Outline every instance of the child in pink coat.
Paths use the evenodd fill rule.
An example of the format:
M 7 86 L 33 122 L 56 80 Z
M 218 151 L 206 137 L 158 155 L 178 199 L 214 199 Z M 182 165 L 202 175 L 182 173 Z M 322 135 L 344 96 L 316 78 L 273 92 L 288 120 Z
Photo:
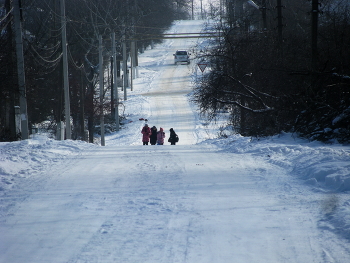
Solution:
M 157 144 L 159 145 L 163 145 L 164 143 L 165 134 L 162 127 L 161 129 L 160 127 L 160 129 L 157 134 Z

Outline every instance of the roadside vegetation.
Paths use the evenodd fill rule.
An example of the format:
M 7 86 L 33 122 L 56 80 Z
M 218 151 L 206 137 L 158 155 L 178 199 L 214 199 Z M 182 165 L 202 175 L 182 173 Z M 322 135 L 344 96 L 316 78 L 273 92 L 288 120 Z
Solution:
M 347 0 L 296 0 L 292 1 L 278 0 L 232 0 L 209 4 L 200 16 L 217 21 L 214 31 L 222 36 L 215 38 L 209 47 L 201 51 L 197 58 L 208 63 L 208 69 L 195 87 L 192 99 L 199 107 L 202 114 L 213 120 L 222 111 L 228 112 L 230 117 L 229 123 L 236 133 L 246 136 L 262 137 L 285 132 L 292 132 L 311 140 L 346 143 L 350 140 L 350 5 Z M 137 48 L 140 53 L 148 46 L 161 41 L 161 35 L 176 19 L 191 19 L 192 0 L 146 0 L 142 1 L 108 0 L 95 1 L 75 0 L 66 2 L 69 84 L 71 111 L 72 139 L 87 140 L 86 129 L 89 135 L 89 141 L 93 142 L 94 127 L 98 126 L 100 113 L 104 113 L 107 122 L 112 119 L 114 104 L 122 107 L 122 102 L 111 100 L 112 77 L 110 63 L 112 53 L 111 32 L 116 34 L 117 61 L 121 61 L 123 40 L 127 41 L 127 52 L 131 50 L 130 39 L 137 39 Z M 64 104 L 60 2 L 52 0 L 40 1 L 22 1 L 21 5 L 28 118 L 29 131 L 39 124 L 55 135 L 58 123 L 65 121 Z M 21 135 L 17 133 L 15 106 L 19 105 L 20 92 L 18 88 L 13 10 L 12 0 L 0 0 L 0 141 L 12 141 L 21 139 Z M 101 34 L 103 39 L 104 94 L 102 108 L 98 94 L 99 80 L 99 70 L 98 38 Z M 120 74 L 113 79 L 122 87 Z
M 246 136 L 253 136 L 257 137 L 273 135 L 282 132 L 294 132 L 303 137 L 326 142 L 338 141 L 343 143 L 350 142 L 350 15 L 350 6 L 347 0 L 324 0 L 316 13 L 317 17 L 312 13 L 314 1 L 297 0 L 293 1 L 276 1 L 284 5 L 279 8 L 274 1 L 254 1 L 260 10 L 245 1 L 233 1 L 233 6 L 227 8 L 226 19 L 218 21 L 215 30 L 223 36 L 214 40 L 213 45 L 198 56 L 210 66 L 210 70 L 195 87 L 193 99 L 199 106 L 202 113 L 214 120 L 218 113 L 224 109 L 229 111 L 231 117 L 230 122 L 236 132 Z M 266 6 L 260 6 L 265 2 Z
M 130 51 L 130 39 L 137 39 L 138 49 L 142 52 L 144 48 L 154 43 L 161 41 L 161 35 L 176 19 L 189 19 L 190 0 L 145 0 L 141 1 L 125 0 L 66 0 L 65 4 L 67 27 L 68 61 L 72 132 L 72 139 L 81 139 L 85 137 L 84 130 L 88 129 L 92 133 L 99 115 L 98 78 L 98 38 L 102 34 L 104 50 L 103 54 L 104 68 L 106 72 L 103 109 L 110 116 L 111 102 L 108 95 L 111 89 L 110 58 L 112 54 L 111 33 L 115 32 L 116 36 L 117 61 L 122 58 L 122 41 L 126 39 L 128 52 Z M 62 28 L 60 2 L 55 0 L 37 0 L 31 1 L 21 0 L 21 17 L 23 36 L 26 85 L 26 94 L 29 125 L 29 131 L 35 124 L 40 124 L 54 134 L 58 123 L 64 120 L 64 99 L 62 69 L 62 43 L 61 32 Z M 0 0 L 0 141 L 11 141 L 21 139 L 21 135 L 16 133 L 15 120 L 15 106 L 19 105 L 19 92 L 17 76 L 13 5 L 12 0 Z

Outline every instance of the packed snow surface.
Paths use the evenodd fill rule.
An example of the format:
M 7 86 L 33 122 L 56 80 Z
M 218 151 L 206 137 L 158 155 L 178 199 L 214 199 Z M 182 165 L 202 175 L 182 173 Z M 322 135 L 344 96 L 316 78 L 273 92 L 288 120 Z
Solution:
M 0 143 L 0 263 L 40 263 L 125 262 L 242 263 L 322 263 L 350 263 L 350 147 L 335 143 L 331 145 L 303 140 L 289 134 L 260 139 L 229 135 L 225 129 L 225 113 L 217 123 L 206 123 L 190 100 L 192 81 L 202 76 L 193 57 L 190 64 L 174 65 L 173 54 L 178 48 L 193 51 L 206 44 L 205 39 L 172 39 L 147 50 L 139 56 L 138 76 L 133 81 L 133 90 L 127 90 L 127 100 L 123 101 L 126 119 L 120 131 L 106 135 L 106 146 L 70 140 L 57 141 L 39 133 L 24 141 Z M 165 145 L 141 145 L 141 130 L 145 122 L 147 118 L 149 126 L 163 127 L 166 133 Z M 204 21 L 177 21 L 169 31 L 178 33 L 199 32 L 204 26 Z M 170 128 L 174 128 L 181 139 L 174 147 L 167 143 Z

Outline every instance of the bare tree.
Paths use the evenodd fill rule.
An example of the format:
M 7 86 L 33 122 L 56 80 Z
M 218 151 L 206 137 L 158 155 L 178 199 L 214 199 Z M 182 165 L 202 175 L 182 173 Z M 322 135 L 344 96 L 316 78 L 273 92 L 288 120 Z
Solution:
M 97 71 L 94 70 L 98 64 L 97 41 L 99 35 L 103 36 L 105 49 L 103 55 L 107 63 L 103 66 L 107 70 L 109 58 L 112 54 L 110 36 L 112 32 L 116 33 L 117 41 L 117 52 L 120 52 L 120 44 L 122 37 L 139 39 L 139 45 L 147 45 L 151 43 L 149 35 L 160 35 L 172 22 L 176 16 L 176 8 L 172 0 L 103 0 L 99 1 L 74 0 L 66 2 L 67 30 L 71 103 L 71 117 L 73 121 L 73 133 L 76 139 L 82 138 L 86 118 L 89 119 L 90 133 L 93 133 L 93 120 L 97 109 L 94 97 Z M 52 127 L 63 119 L 63 109 L 62 72 L 59 1 L 51 0 L 42 1 L 36 0 L 32 1 L 22 1 L 22 13 L 24 33 L 25 64 L 29 123 L 34 124 L 49 120 L 53 123 Z M 0 57 L 1 61 L 0 82 L 0 134 L 1 140 L 16 140 L 14 120 L 15 119 L 14 108 L 18 99 L 15 82 L 16 67 L 12 55 L 14 50 L 11 31 L 12 22 L 11 5 L 11 0 L 4 0 L 4 4 L 0 3 Z M 110 101 L 105 100 L 106 112 L 110 110 Z M 178 1 L 178 6 L 186 6 L 187 1 Z M 105 93 L 111 88 L 107 85 Z
M 350 98 L 348 94 L 350 69 L 348 60 L 350 39 L 348 10 L 349 6 L 346 2 L 328 1 L 322 7 L 318 25 L 317 62 L 312 63 L 312 44 L 311 15 L 312 7 L 311 2 L 305 2 L 297 0 L 286 6 L 283 12 L 283 56 L 278 55 L 278 51 L 281 44 L 279 33 L 271 24 L 263 35 L 258 31 L 239 31 L 230 23 L 222 24 L 218 30 L 224 33 L 217 45 L 207 53 L 207 57 L 212 69 L 195 88 L 193 100 L 199 105 L 201 112 L 213 119 L 224 107 L 231 112 L 231 123 L 240 134 L 251 136 L 262 136 L 275 134 L 281 131 L 294 131 L 307 138 L 327 141 L 335 138 L 341 141 L 349 141 L 350 136 L 349 127 L 349 116 Z M 267 21 L 272 24 L 272 13 L 268 9 L 267 16 Z

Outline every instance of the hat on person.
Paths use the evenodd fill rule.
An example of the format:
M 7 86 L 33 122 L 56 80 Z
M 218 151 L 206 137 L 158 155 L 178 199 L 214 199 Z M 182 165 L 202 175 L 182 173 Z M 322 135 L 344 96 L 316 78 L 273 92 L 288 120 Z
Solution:
M 148 124 L 143 125 L 146 127 L 148 127 Z
M 161 126 L 160 129 L 161 133 L 163 130 L 163 128 Z

